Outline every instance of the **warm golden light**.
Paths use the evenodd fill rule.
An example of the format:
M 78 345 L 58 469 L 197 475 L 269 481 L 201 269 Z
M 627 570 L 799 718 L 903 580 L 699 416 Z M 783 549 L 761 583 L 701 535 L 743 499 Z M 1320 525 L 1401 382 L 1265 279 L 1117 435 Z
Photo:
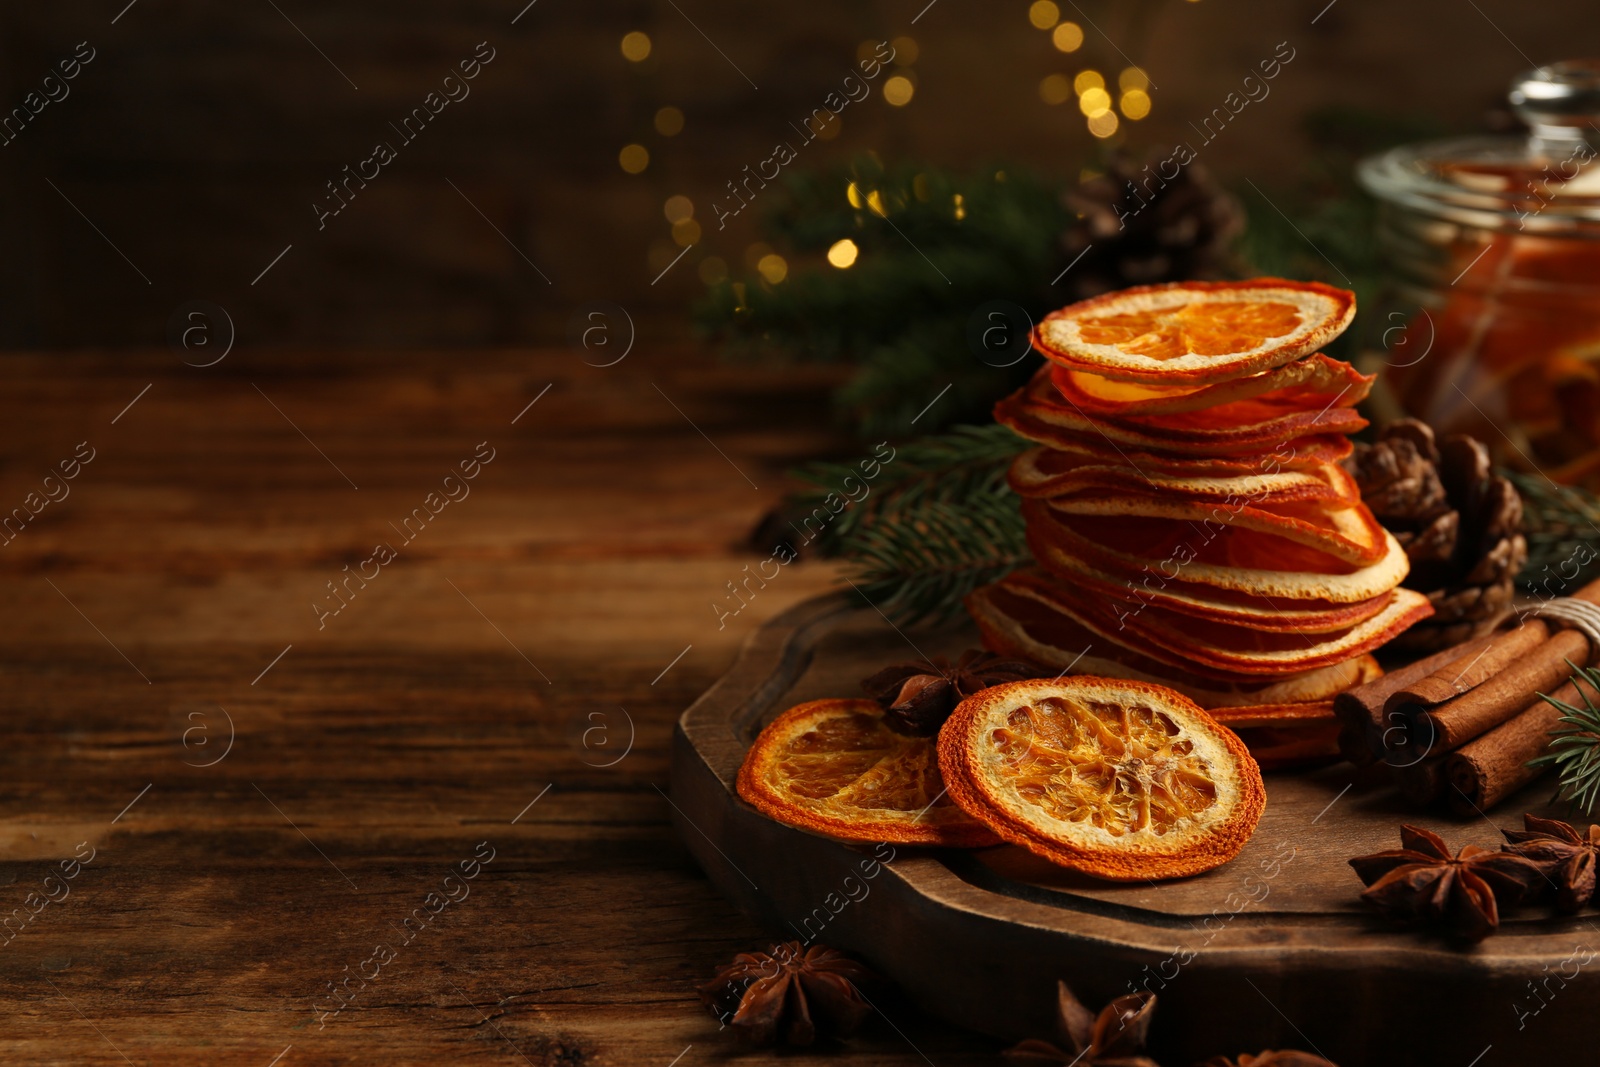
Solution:
M 694 213 L 694 207 L 692 201 L 685 195 L 674 195 L 666 200 L 664 207 L 664 215 L 668 221 L 675 224 L 681 221 L 692 218 Z
M 846 192 L 848 201 L 853 208 L 860 209 L 864 204 L 864 199 L 857 184 L 853 181 L 848 184 Z
M 1096 71 L 1092 69 L 1087 69 L 1078 73 L 1073 80 L 1072 84 L 1074 92 L 1080 95 L 1092 88 L 1105 88 L 1104 78 Z
M 1060 52 L 1069 53 L 1077 50 L 1082 44 L 1084 40 L 1083 30 L 1075 23 L 1069 21 L 1061 23 L 1055 27 L 1052 33 L 1052 43 Z
M 1096 138 L 1108 138 L 1116 132 L 1119 124 L 1116 114 L 1108 109 L 1088 118 L 1087 123 L 1090 131 Z
M 827 260 L 833 266 L 840 269 L 846 269 L 850 267 L 856 262 L 859 252 L 858 246 L 850 239 L 846 238 L 836 242 L 828 249 Z
M 675 243 L 682 247 L 687 247 L 696 243 L 701 235 L 701 228 L 698 223 L 691 219 L 686 218 L 672 224 L 672 237 Z
M 644 146 L 637 144 L 630 144 L 623 147 L 619 154 L 619 163 L 623 170 L 630 174 L 641 174 L 649 165 L 649 152 Z
M 915 63 L 919 56 L 920 50 L 916 41 L 907 35 L 892 39 L 890 43 L 895 54 L 894 63 L 899 66 L 908 66 Z
M 915 91 L 913 83 L 907 78 L 897 74 L 886 81 L 883 88 L 884 99 L 892 106 L 903 106 L 911 101 Z
M 698 267 L 698 274 L 701 280 L 708 285 L 715 284 L 724 280 L 728 277 L 727 263 L 719 257 L 711 256 L 702 261 Z
M 757 270 L 768 283 L 775 284 L 782 282 L 787 275 L 788 267 L 786 260 L 775 253 L 764 256 L 758 263 Z
M 887 213 L 884 205 L 884 201 L 880 191 L 874 190 L 867 195 L 866 202 L 868 208 L 878 215 L 886 217 Z
M 1072 88 L 1071 83 L 1064 74 L 1050 74 L 1040 81 L 1038 92 L 1041 100 L 1050 105 L 1058 105 L 1066 102 L 1072 95 Z
M 632 62 L 640 62 L 648 57 L 652 49 L 652 42 L 648 35 L 640 31 L 631 31 L 622 38 L 620 47 L 625 58 Z
M 1120 103 L 1120 107 L 1124 116 L 1131 120 L 1138 120 L 1147 116 L 1151 108 L 1151 99 L 1147 93 L 1139 89 L 1131 89 L 1123 93 Z
M 757 242 L 747 246 L 744 255 L 744 262 L 748 269 L 755 271 L 760 260 L 774 250 L 764 242 Z
M 654 125 L 657 132 L 664 136 L 674 136 L 682 131 L 684 124 L 683 112 L 678 107 L 668 106 L 657 110 L 654 120 Z
M 1087 116 L 1094 116 L 1106 111 L 1111 107 L 1111 96 L 1105 89 L 1096 87 L 1088 89 L 1082 93 L 1079 99 L 1080 110 Z
M 1125 91 L 1132 90 L 1147 90 L 1149 86 L 1149 78 L 1142 68 L 1134 67 L 1128 67 L 1121 71 L 1118 77 L 1119 88 Z
M 1034 27 L 1043 30 L 1049 30 L 1059 22 L 1060 18 L 1058 5 L 1051 0 L 1036 0 L 1029 7 L 1029 20 Z

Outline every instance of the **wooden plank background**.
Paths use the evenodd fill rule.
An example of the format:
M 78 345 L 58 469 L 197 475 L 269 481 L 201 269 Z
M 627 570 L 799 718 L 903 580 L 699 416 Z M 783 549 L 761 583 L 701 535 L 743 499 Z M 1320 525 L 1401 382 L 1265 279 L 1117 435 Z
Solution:
M 237 351 L 212 369 L 186 368 L 173 353 L 12 357 L 0 437 L 0 514 L 37 503 L 45 475 L 87 441 L 95 458 L 0 551 L 0 845 L 0 910 L 21 931 L 0 942 L 0 1061 L 35 1064 L 327 1064 L 384 1063 L 693 1064 L 726 1060 L 734 1046 L 691 992 L 716 964 L 766 937 L 712 890 L 669 827 L 664 796 L 670 726 L 759 622 L 833 582 L 826 564 L 791 566 L 720 632 L 710 603 L 755 555 L 742 542 L 796 460 L 847 447 L 827 425 L 826 373 L 760 370 L 642 344 L 625 362 L 601 371 L 567 350 L 383 355 Z M 832 1063 L 991 1063 L 996 1046 L 888 1001 L 882 1020 Z M 409 545 L 390 530 L 486 440 L 495 458 Z M 399 555 L 320 629 L 311 603 L 382 540 Z M 494 855 L 449 905 L 427 898 L 464 859 Z M 82 841 L 95 855 L 70 882 L 45 880 Z M 379 972 L 336 1016 L 329 984 Z M 402 926 L 417 908 L 440 909 L 420 932 Z

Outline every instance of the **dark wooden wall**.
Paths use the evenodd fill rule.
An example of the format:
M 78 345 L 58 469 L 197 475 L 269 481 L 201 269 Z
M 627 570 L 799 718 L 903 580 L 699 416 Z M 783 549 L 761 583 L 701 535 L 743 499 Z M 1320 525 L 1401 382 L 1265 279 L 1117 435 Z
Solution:
M 1597 49 L 1594 23 L 1576 1 L 1529 6 L 1506 0 L 1422 0 L 1400 4 L 1322 0 L 1061 5 L 1065 16 L 1094 23 L 1082 52 L 1064 57 L 1028 22 L 1026 0 L 882 0 L 598 2 L 538 0 L 512 25 L 525 0 L 347 2 L 146 0 L 7 5 L 0 14 L 0 108 L 13 108 L 84 40 L 97 56 L 0 154 L 0 347 L 160 344 L 176 308 L 196 297 L 227 307 L 243 344 L 456 345 L 558 339 L 578 303 L 608 297 L 647 317 L 677 311 L 698 291 L 697 260 L 714 254 L 739 267 L 754 236 L 749 212 L 723 233 L 713 231 L 658 286 L 649 284 L 672 247 L 662 202 L 683 193 L 708 215 L 710 198 L 839 83 L 863 40 L 910 35 L 918 44 L 917 97 L 903 109 L 886 106 L 880 92 L 847 110 L 840 137 L 807 147 L 797 166 L 866 152 L 960 164 L 1005 158 L 1074 173 L 1094 145 L 1073 105 L 1045 106 L 1036 88 L 1047 73 L 1121 67 L 1120 49 L 1152 72 L 1155 114 L 1131 129 L 1136 145 L 1168 146 L 1286 39 L 1298 54 L 1262 101 L 1202 155 L 1217 173 L 1271 179 L 1298 149 L 1297 120 L 1310 107 L 1336 101 L 1430 113 L 1468 126 L 1519 68 Z M 320 233 L 312 205 L 345 164 L 353 165 L 483 40 L 497 53 L 460 103 L 452 104 Z M 651 34 L 655 52 L 641 65 L 624 60 L 618 41 L 633 28 Z M 637 140 L 653 153 L 649 170 L 631 177 L 617 165 L 618 149 Z M 652 131 L 655 109 L 670 103 L 687 115 L 683 134 L 667 139 Z M 253 287 L 251 281 L 289 244 L 290 251 Z

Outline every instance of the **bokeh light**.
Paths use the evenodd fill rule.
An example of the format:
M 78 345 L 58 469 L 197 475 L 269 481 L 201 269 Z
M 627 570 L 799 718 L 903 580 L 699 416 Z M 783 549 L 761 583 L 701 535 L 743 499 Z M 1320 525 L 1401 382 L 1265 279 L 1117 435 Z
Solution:
M 883 88 L 884 99 L 892 106 L 903 106 L 912 100 L 915 90 L 914 85 L 910 79 L 902 75 L 895 75 L 886 81 Z
M 1050 105 L 1056 105 L 1063 104 L 1073 96 L 1071 83 L 1065 75 L 1057 73 L 1049 75 L 1042 79 L 1038 89 L 1041 100 Z
M 1106 110 L 1088 118 L 1087 122 L 1090 132 L 1097 138 L 1108 138 L 1115 133 L 1119 125 L 1117 117 L 1114 111 Z
M 1105 85 L 1103 77 L 1096 71 L 1092 69 L 1087 69 L 1078 73 L 1073 80 L 1072 84 L 1074 92 L 1080 95 L 1092 88 L 1104 89 Z
M 851 239 L 845 238 L 836 242 L 828 249 L 827 260 L 833 266 L 840 269 L 850 268 L 856 261 L 859 253 L 858 247 Z
M 1082 29 L 1075 23 L 1069 21 L 1061 23 L 1055 27 L 1052 33 L 1052 42 L 1055 48 L 1064 53 L 1070 53 L 1077 50 L 1083 44 L 1084 36 Z
M 1147 93 L 1139 89 L 1131 89 L 1123 93 L 1120 102 L 1120 107 L 1124 116 L 1131 120 L 1138 120 L 1147 116 L 1151 108 L 1151 99 Z
M 649 152 L 644 146 L 637 144 L 630 144 L 623 147 L 619 154 L 619 163 L 623 170 L 630 174 L 640 174 L 649 166 Z
M 1029 7 L 1028 17 L 1033 26 L 1042 30 L 1048 30 L 1055 26 L 1060 20 L 1059 6 L 1051 0 L 1035 0 Z
M 685 195 L 674 195 L 666 200 L 664 207 L 664 215 L 668 221 L 675 224 L 681 221 L 692 218 L 694 213 L 694 207 L 692 201 Z
M 765 256 L 758 262 L 757 270 L 768 283 L 775 284 L 782 282 L 787 275 L 788 265 L 785 259 L 774 252 Z
M 698 267 L 698 274 L 701 280 L 708 285 L 715 284 L 724 280 L 728 277 L 728 266 L 720 257 L 712 256 L 701 261 Z
M 664 136 L 674 136 L 682 131 L 684 124 L 683 112 L 679 108 L 672 106 L 667 106 L 659 109 L 654 118 L 654 125 L 657 132 Z
M 640 31 L 631 31 L 623 37 L 620 45 L 623 56 L 631 62 L 640 62 L 648 57 L 652 49 L 652 42 L 648 35 Z
M 686 218 L 674 223 L 672 227 L 672 237 L 675 243 L 682 247 L 687 247 L 696 243 L 701 235 L 701 227 L 692 219 Z
M 1110 109 L 1112 100 L 1110 95 L 1105 89 L 1096 87 L 1085 90 L 1079 97 L 1079 108 L 1087 116 L 1094 116 Z

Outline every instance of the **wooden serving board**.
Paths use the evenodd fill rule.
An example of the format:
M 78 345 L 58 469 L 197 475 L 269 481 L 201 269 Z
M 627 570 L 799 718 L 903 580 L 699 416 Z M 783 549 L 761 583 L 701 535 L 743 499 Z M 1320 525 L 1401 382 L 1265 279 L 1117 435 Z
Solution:
M 1557 1061 L 1587 1035 L 1583 1025 L 1600 999 L 1600 931 L 1593 912 L 1559 920 L 1543 904 L 1524 907 L 1504 918 L 1501 931 L 1474 948 L 1390 924 L 1359 905 L 1361 886 L 1346 859 L 1398 846 L 1399 823 L 1427 825 L 1453 844 L 1497 845 L 1500 827 L 1519 827 L 1522 811 L 1548 812 L 1548 780 L 1471 823 L 1409 811 L 1392 788 L 1341 764 L 1309 772 L 1268 774 L 1268 805 L 1254 838 L 1236 860 L 1202 876 L 1167 883 L 1113 884 L 1074 875 L 1009 846 L 967 852 L 847 845 L 773 822 L 738 800 L 733 782 L 754 734 L 780 711 L 804 699 L 860 695 L 859 680 L 888 663 L 973 647 L 974 631 L 901 634 L 851 593 L 806 600 L 754 633 L 731 670 L 683 714 L 675 734 L 671 785 L 678 831 L 719 889 L 785 939 L 814 940 L 862 955 L 936 1015 L 1006 1040 L 1053 1036 L 1055 983 L 1062 978 L 1095 1009 L 1114 995 L 1147 985 L 1159 997 L 1152 1051 L 1163 1063 L 1186 1064 L 1216 1054 L 1289 1047 L 1317 1051 L 1345 1067 L 1427 1063 L 1493 1066 Z

